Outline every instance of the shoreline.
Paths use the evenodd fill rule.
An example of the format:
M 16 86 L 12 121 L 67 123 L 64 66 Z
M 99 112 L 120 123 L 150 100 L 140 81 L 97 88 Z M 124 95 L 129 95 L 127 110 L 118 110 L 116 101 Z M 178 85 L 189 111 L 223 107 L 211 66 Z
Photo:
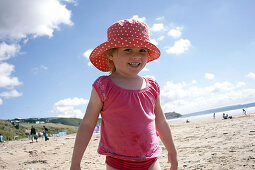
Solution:
M 250 113 L 247 117 L 241 114 L 237 115 L 234 115 L 232 119 L 222 120 L 220 117 L 215 119 L 211 118 L 199 120 L 192 120 L 188 123 L 182 122 L 169 122 L 178 154 L 179 165 L 179 169 L 236 169 L 240 170 L 245 169 L 255 169 L 255 113 Z M 14 170 L 19 169 L 35 169 L 69 169 L 76 134 L 71 134 L 71 135 L 56 137 L 50 137 L 49 142 L 39 138 L 38 142 L 30 143 L 29 139 L 24 139 L 15 141 L 11 141 L 4 143 L 0 143 L 1 152 L 0 159 L 0 169 L 10 169 Z M 82 159 L 81 168 L 91 170 L 101 170 L 105 169 L 105 156 L 100 155 L 97 153 L 97 149 L 100 136 L 100 133 L 94 133 Z M 162 148 L 162 152 L 159 158 L 160 165 L 162 170 L 170 168 L 170 164 L 167 163 L 167 152 L 162 143 L 160 141 L 160 145 Z
M 180 117 L 172 119 L 168 119 L 166 120 L 170 123 L 171 122 L 177 122 L 189 120 L 200 120 L 209 119 L 213 118 L 213 113 L 205 113 L 203 114 L 194 115 L 190 116 L 186 116 L 185 114 Z M 218 118 L 222 118 L 222 114 L 224 113 L 229 115 L 230 116 L 239 116 L 243 115 L 244 117 L 244 114 L 239 113 L 241 112 L 240 109 L 236 109 L 234 110 L 230 110 L 222 112 L 215 112 L 215 117 Z M 247 114 L 247 115 L 255 113 L 255 107 L 249 107 L 251 108 L 246 108 Z M 186 114 L 189 115 L 191 114 Z

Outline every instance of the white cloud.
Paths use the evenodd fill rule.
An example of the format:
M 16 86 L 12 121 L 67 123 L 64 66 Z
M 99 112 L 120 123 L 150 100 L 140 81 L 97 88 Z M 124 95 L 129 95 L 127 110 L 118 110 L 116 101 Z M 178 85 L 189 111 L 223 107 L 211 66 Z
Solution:
M 21 93 L 16 90 L 10 90 L 12 91 L 8 91 L 0 93 L 0 95 L 1 97 L 10 98 L 22 96 L 22 93 Z
M 164 30 L 164 24 L 160 23 L 158 24 L 153 24 L 152 28 L 150 30 L 153 32 L 158 32 Z
M 166 50 L 167 53 L 170 54 L 181 54 L 186 52 L 190 48 L 191 44 L 189 40 L 179 39 L 181 40 L 176 41 L 172 47 L 168 47 Z
M 58 117 L 69 117 L 82 118 L 84 116 L 84 112 L 80 109 L 74 108 L 76 107 L 83 106 L 81 107 L 85 108 L 89 101 L 85 99 L 81 98 L 74 97 L 76 98 L 68 98 L 61 100 L 54 104 L 54 107 L 52 111 L 53 112 L 58 114 Z
M 176 27 L 175 29 L 171 29 L 168 33 L 168 35 L 174 38 L 179 38 L 182 34 L 182 32 L 181 32 L 183 29 L 183 27 Z
M 16 44 L 13 44 L 9 45 L 4 42 L 3 41 L 0 45 L 0 61 L 8 60 L 9 59 L 17 54 L 20 50 L 20 46 Z
M 65 3 L 70 3 L 77 4 L 75 0 L 17 0 L 11 0 L 3 1 L 5 0 L 0 0 L 0 61 L 5 61 L 16 55 L 20 52 L 21 46 L 27 43 L 31 38 L 35 38 L 41 36 L 45 36 L 52 37 L 55 30 L 60 30 L 60 24 L 73 25 L 71 18 L 71 11 L 67 9 Z M 14 66 L 10 64 L 6 63 L 0 63 L 0 88 L 4 88 L 11 89 L 18 85 L 22 84 L 17 77 L 13 77 L 12 74 L 14 71 Z M 16 97 L 22 94 L 13 89 L 14 90 L 10 92 L 5 92 L 1 95 Z M 47 67 L 41 66 L 33 70 L 47 70 Z M 2 104 L 2 98 L 1 101 Z
M 20 85 L 22 84 L 18 79 L 17 77 L 12 77 L 11 75 L 13 71 L 14 73 L 14 67 L 15 69 L 14 65 L 13 65 L 6 63 L 0 63 L 0 88 L 14 88 L 12 87 Z
M 205 73 L 205 78 L 210 80 L 215 78 L 215 75 L 211 73 Z
M 229 82 L 221 82 L 215 83 L 211 85 L 203 87 L 199 87 L 193 84 L 188 84 L 184 82 L 179 83 L 167 82 L 161 91 L 161 101 L 164 112 L 174 111 L 178 112 L 182 114 L 190 113 L 198 111 L 206 110 L 214 108 L 226 106 L 230 105 L 254 102 L 255 94 L 255 89 L 245 89 L 245 83 L 241 82 L 238 82 L 234 84 Z
M 74 98 L 69 98 L 63 99 L 61 100 L 56 103 L 55 102 L 55 106 L 59 107 L 72 106 L 77 106 L 85 104 L 89 101 L 87 100 L 82 98 L 78 98 L 76 97 Z
M 160 41 L 164 39 L 166 37 L 162 36 L 161 36 L 156 40 Z
M 26 45 L 29 40 L 28 38 L 24 38 L 26 39 L 21 40 L 21 44 L 25 45 L 25 43 Z
M 146 67 L 145 67 L 141 70 L 144 72 L 148 72 L 150 70 Z
M 93 50 L 91 49 L 89 49 L 83 53 L 83 56 L 87 59 L 89 60 L 89 55 L 90 57 L 90 55 Z M 93 66 L 93 64 L 89 61 L 88 64 L 88 66 Z
M 165 17 L 164 16 L 156 18 L 157 21 L 160 21 L 165 19 Z
M 59 0 L 61 1 L 74 4 L 74 5 L 78 5 L 78 2 L 75 0 Z
M 89 57 L 91 53 L 93 50 L 91 49 L 89 49 L 83 53 L 83 56 L 87 59 L 89 59 Z
M 36 67 L 35 66 L 32 70 L 34 74 L 36 74 L 41 71 L 45 71 L 48 70 L 48 67 L 43 65 L 39 65 L 41 66 Z
M 252 72 L 249 73 L 245 76 L 248 78 L 255 79 L 255 74 Z
M 146 20 L 146 18 L 145 17 L 141 17 L 141 19 L 138 15 L 134 15 L 131 19 L 140 20 L 138 21 L 145 22 Z
M 8 39 L 15 40 L 19 40 L 28 36 L 31 35 L 34 37 L 48 35 L 46 36 L 52 37 L 55 29 L 59 29 L 59 25 L 62 24 L 72 25 L 71 18 L 71 11 L 67 9 L 65 5 L 61 4 L 59 0 L 18 0 L 20 1 L 12 0 L 6 1 L 0 1 L 0 40 L 4 40 Z
M 158 44 L 158 42 L 154 39 L 150 39 L 150 42 L 155 45 L 157 46 Z
M 88 62 L 88 66 L 90 67 L 94 65 L 90 62 Z
M 196 80 L 192 80 L 192 84 L 196 84 L 198 82 Z
M 4 91 L 0 93 L 0 97 L 3 97 L 1 98 L 0 99 L 0 106 L 3 102 L 2 98 L 10 98 L 22 96 L 22 93 L 17 91 L 18 90 L 13 89 L 14 87 L 22 84 L 23 83 L 19 81 L 17 77 L 13 77 L 12 74 L 14 71 L 14 66 L 7 63 L 0 63 L 0 88 L 4 88 L 9 90 L 8 91 Z
M 186 94 L 184 90 L 183 89 L 186 85 L 186 83 L 184 82 L 176 84 L 172 83 L 174 82 L 168 81 L 165 86 L 161 89 L 162 92 L 162 96 L 166 96 L 170 101 L 170 102 L 181 98 L 186 96 Z M 171 90 L 171 91 L 169 90 L 170 88 Z
M 156 39 L 152 38 L 151 37 L 150 42 L 157 46 L 159 43 L 158 42 L 163 40 L 164 38 L 164 36 L 160 36 L 160 37 Z

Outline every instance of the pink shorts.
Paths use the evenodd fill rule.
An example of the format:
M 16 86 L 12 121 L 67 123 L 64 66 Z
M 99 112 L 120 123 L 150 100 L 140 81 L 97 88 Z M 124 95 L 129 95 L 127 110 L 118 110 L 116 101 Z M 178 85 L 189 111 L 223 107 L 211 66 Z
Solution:
M 136 161 L 124 160 L 116 158 L 114 158 L 110 156 L 106 156 L 106 164 L 113 168 L 117 169 L 118 170 L 135 170 L 133 169 L 140 170 L 148 170 L 151 166 L 152 164 L 156 162 L 158 158 L 157 157 L 155 158 L 145 159 Z

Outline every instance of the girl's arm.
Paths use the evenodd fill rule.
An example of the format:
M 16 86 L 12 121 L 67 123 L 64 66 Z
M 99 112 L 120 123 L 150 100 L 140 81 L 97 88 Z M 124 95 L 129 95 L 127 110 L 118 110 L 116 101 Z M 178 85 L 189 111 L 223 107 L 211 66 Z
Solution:
M 80 169 L 80 163 L 82 159 L 84 153 L 90 140 L 97 122 L 99 114 L 102 108 L 103 104 L 100 99 L 95 89 L 93 88 L 91 93 L 90 100 L 87 107 L 86 112 L 82 121 L 80 125 L 77 133 L 74 147 L 73 152 L 71 166 L 71 168 L 69 169 L 73 170 Z
M 155 112 L 156 118 L 155 120 L 156 124 L 156 128 L 159 134 L 161 140 L 166 148 L 168 152 L 168 162 L 172 163 L 171 164 L 171 170 L 176 170 L 178 167 L 177 155 L 177 151 L 176 151 L 172 136 L 169 124 L 168 123 L 162 110 L 159 97 L 158 96 L 155 107 Z

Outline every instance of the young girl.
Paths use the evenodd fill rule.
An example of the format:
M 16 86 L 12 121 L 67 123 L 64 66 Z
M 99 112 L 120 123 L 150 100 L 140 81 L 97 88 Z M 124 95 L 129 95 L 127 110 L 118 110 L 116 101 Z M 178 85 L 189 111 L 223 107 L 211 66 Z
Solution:
M 110 76 L 101 76 L 94 82 L 89 103 L 85 115 L 77 133 L 72 159 L 71 170 L 80 169 L 80 163 L 85 150 L 92 136 L 99 114 L 101 114 L 101 136 L 98 148 L 98 153 L 106 156 L 106 170 L 129 170 L 134 169 L 149 170 L 161 170 L 157 159 L 161 151 L 157 135 L 159 135 L 168 152 L 168 160 L 171 164 L 171 170 L 177 169 L 178 165 L 177 158 L 177 153 L 173 141 L 170 129 L 160 106 L 160 90 L 159 86 L 155 80 L 138 76 L 138 74 L 145 66 L 149 62 L 159 58 L 160 52 L 156 46 L 149 42 L 149 28 L 145 23 L 132 19 L 119 21 L 110 26 L 107 31 L 107 35 L 108 41 L 100 45 L 93 50 L 90 56 L 90 61 L 95 67 L 104 72 L 110 72 Z

